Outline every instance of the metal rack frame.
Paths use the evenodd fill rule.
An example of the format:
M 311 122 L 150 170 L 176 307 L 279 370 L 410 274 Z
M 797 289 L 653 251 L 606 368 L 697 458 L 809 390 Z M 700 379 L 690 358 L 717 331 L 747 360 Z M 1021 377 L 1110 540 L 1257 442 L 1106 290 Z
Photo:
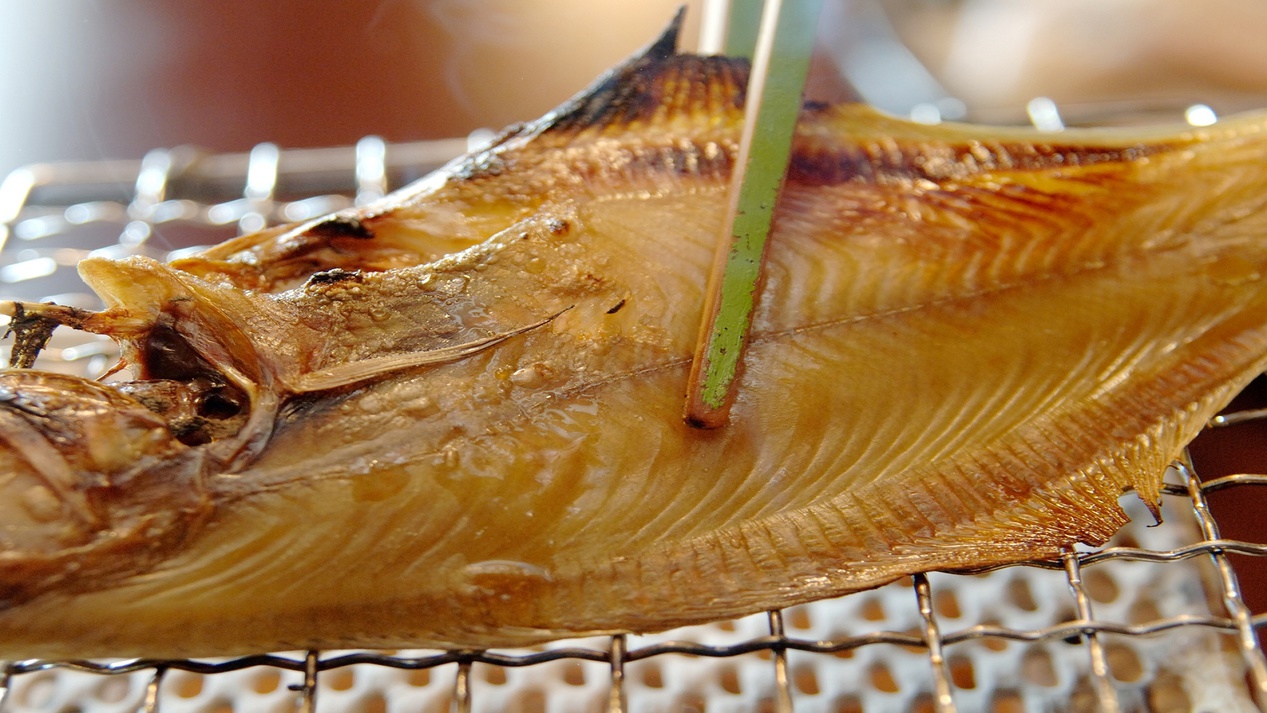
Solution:
M 1069 549 L 1060 559 L 1012 565 L 1062 571 L 1076 616 L 1055 625 L 1030 629 L 981 624 L 948 632 L 934 605 L 934 589 L 927 575 L 913 576 L 914 603 L 922 625 L 917 632 L 879 631 L 827 640 L 810 640 L 787 634 L 782 611 L 767 612 L 769 634 L 726 646 L 681 639 L 632 648 L 626 635 L 607 637 L 607 646 L 570 646 L 525 653 L 449 651 L 411 657 L 377 652 L 287 655 L 254 655 L 213 662 L 145 659 L 111 662 L 30 660 L 6 663 L 0 676 L 0 711 L 5 711 L 15 678 L 40 671 L 63 669 L 111 676 L 150 672 L 141 709 L 159 711 L 160 692 L 167 673 L 220 674 L 258 666 L 302 674 L 302 683 L 293 688 L 301 711 L 316 710 L 319 676 L 350 666 L 365 664 L 412 671 L 455 665 L 451 707 L 462 713 L 472 711 L 478 687 L 471 674 L 475 663 L 520 669 L 559 660 L 600 663 L 611 670 L 605 708 L 612 713 L 628 710 L 626 678 L 629 664 L 672 654 L 717 658 L 764 652 L 771 660 L 775 692 L 771 706 L 776 713 L 793 711 L 795 695 L 789 676 L 788 652 L 831 655 L 885 643 L 925 651 L 931 678 L 930 710 L 945 713 L 956 710 L 954 678 L 948 664 L 947 648 L 967 641 L 992 639 L 1019 642 L 1084 641 L 1096 709 L 1122 711 L 1103 643 L 1107 636 L 1146 637 L 1177 629 L 1206 629 L 1233 635 L 1252 695 L 1260 708 L 1267 707 L 1267 661 L 1256 630 L 1267 625 L 1267 613 L 1253 613 L 1245 603 L 1229 554 L 1267 557 L 1267 544 L 1223 539 L 1206 495 L 1227 488 L 1267 486 L 1267 476 L 1241 474 L 1203 482 L 1190 458 L 1174 466 L 1180 482 L 1168 482 L 1161 492 L 1171 502 L 1186 501 L 1199 524 L 1200 542 L 1170 550 L 1118 546 L 1096 551 Z M 247 154 L 206 155 L 187 149 L 157 149 L 138 162 L 99 162 L 31 166 L 11 173 L 0 188 L 0 293 L 19 291 L 29 271 L 3 269 L 35 260 L 54 260 L 58 269 L 72 266 L 93 249 L 47 250 L 39 247 L 44 239 L 86 222 L 118 226 L 119 243 L 100 248 L 112 253 L 170 255 L 172 246 L 159 246 L 154 238 L 167 223 L 182 221 L 208 227 L 250 230 L 279 220 L 297 220 L 382 196 L 391 187 L 426 172 L 467 148 L 465 140 L 389 145 L 369 136 L 354 147 L 285 152 L 270 144 L 260 144 Z M 1222 614 L 1171 616 L 1132 626 L 1098 619 L 1083 574 L 1089 568 L 1122 561 L 1170 563 L 1204 558 L 1214 565 L 1218 582 L 1207 593 L 1222 603 Z M 1244 411 L 1216 417 L 1210 428 L 1225 428 L 1267 418 L 1267 411 Z M 59 355 L 66 360 L 101 354 L 84 349 Z

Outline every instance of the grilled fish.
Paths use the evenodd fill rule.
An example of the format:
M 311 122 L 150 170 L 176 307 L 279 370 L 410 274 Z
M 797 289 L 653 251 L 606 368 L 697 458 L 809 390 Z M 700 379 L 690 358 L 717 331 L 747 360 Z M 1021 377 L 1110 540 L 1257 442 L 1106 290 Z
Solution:
M 516 646 L 587 633 L 660 630 L 872 588 L 916 571 L 968 569 L 1055 555 L 1077 542 L 1103 543 L 1126 521 L 1117 499 L 1132 489 L 1158 513 L 1161 472 L 1214 413 L 1267 364 L 1267 116 L 1246 116 L 1197 130 L 1043 132 L 905 122 L 857 104 L 803 107 L 730 425 L 698 431 L 681 419 L 687 376 L 743 115 L 746 62 L 677 53 L 675 29 L 557 110 L 374 205 L 242 237 L 169 265 L 141 257 L 85 260 L 80 272 L 106 303 L 102 311 L 9 302 L 22 367 L 56 324 L 114 337 L 134 378 L 107 383 L 20 367 L 0 374 L 0 657 L 203 656 L 286 649 Z

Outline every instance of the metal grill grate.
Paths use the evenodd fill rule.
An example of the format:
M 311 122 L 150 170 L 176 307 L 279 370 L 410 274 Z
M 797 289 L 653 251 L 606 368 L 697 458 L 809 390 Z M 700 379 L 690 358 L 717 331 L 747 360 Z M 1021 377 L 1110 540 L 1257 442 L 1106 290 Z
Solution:
M 1253 710 L 1267 702 L 1267 663 L 1255 629 L 1267 624 L 1267 613 L 1254 614 L 1245 604 L 1229 554 L 1267 556 L 1267 544 L 1222 539 L 1206 497 L 1217 490 L 1267 485 L 1267 476 L 1236 475 L 1203 482 L 1190 459 L 1171 468 L 1164 491 L 1167 522 L 1156 527 L 1133 495 L 1122 500 L 1134 520 L 1105 550 L 1070 549 L 1062 558 L 969 575 L 929 574 L 849 597 L 656 636 L 617 636 L 564 642 L 528 651 L 303 652 L 209 661 L 18 661 L 5 664 L 0 682 L 0 713 L 43 711 L 159 711 L 201 711 L 310 710 L 335 711 L 821 711 L 1220 710 Z M 380 196 L 467 148 L 462 140 L 393 145 L 369 136 L 350 148 L 284 151 L 269 143 L 239 155 L 201 155 L 188 149 L 155 150 L 139 162 L 102 162 L 33 166 L 13 172 L 0 185 L 0 297 L 92 306 L 72 267 L 87 254 L 146 254 L 162 258 L 274 222 L 299 220 Z M 113 358 L 108 342 L 60 329 L 40 366 L 84 373 L 100 372 Z M 1243 428 L 1267 412 L 1243 410 L 1216 418 L 1210 428 Z

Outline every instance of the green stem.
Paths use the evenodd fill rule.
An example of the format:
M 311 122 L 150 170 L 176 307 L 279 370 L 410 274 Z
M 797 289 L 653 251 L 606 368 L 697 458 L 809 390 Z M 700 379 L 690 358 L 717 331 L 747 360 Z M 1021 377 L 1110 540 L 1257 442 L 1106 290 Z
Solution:
M 686 416 L 689 423 L 709 427 L 725 424 L 733 397 L 738 367 L 747 339 L 766 246 L 781 185 L 785 174 L 812 50 L 815 27 L 822 0 L 768 0 L 764 9 L 748 89 L 745 122 L 731 188 L 731 214 L 718 264 L 714 269 L 703 328 L 706 337 L 696 355 Z M 732 16 L 730 26 L 733 32 L 737 21 Z

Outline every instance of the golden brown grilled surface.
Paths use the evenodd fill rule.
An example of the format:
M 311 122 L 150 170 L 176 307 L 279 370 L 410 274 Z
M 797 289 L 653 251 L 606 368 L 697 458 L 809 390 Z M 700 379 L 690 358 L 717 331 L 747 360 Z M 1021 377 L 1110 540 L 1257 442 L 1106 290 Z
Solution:
M 1267 350 L 1266 117 L 1243 117 L 1205 129 L 1148 133 L 1061 133 L 908 124 L 860 106 L 806 107 L 769 250 L 769 263 L 731 425 L 716 431 L 690 430 L 680 419 L 688 367 L 738 134 L 746 66 L 734 60 L 676 55 L 671 34 L 561 109 L 374 206 L 234 240 L 171 266 L 144 259 L 85 261 L 81 272 L 107 303 L 100 314 L 24 304 L 32 328 L 57 322 L 116 337 L 137 380 L 109 386 L 23 369 L 0 375 L 0 657 L 200 656 L 295 648 L 518 645 L 581 633 L 661 629 L 870 588 L 917 570 L 969 568 L 1052 555 L 1075 542 L 1101 543 L 1125 521 L 1116 499 L 1131 488 L 1155 509 L 1162 470 L 1210 416 L 1263 367 Z

